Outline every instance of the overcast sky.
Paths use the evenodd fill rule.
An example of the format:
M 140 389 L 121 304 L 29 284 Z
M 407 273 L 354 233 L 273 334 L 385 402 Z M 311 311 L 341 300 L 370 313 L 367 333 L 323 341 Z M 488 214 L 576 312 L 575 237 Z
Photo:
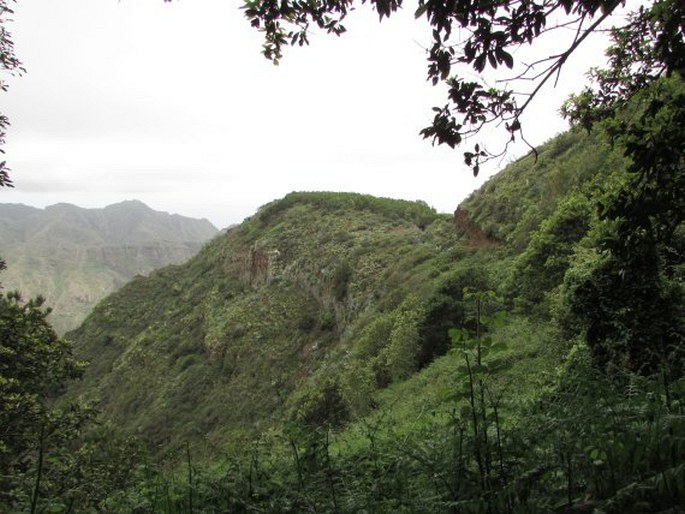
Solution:
M 426 83 L 425 48 L 431 32 L 413 18 L 413 6 L 382 24 L 366 7 L 352 14 L 345 36 L 313 35 L 310 47 L 288 49 L 279 67 L 261 57 L 261 37 L 242 16 L 239 0 L 77 0 L 24 0 L 15 5 L 14 22 L 9 25 L 18 53 L 29 73 L 9 80 L 10 91 L 1 95 L 2 110 L 11 120 L 5 156 L 11 166 L 15 189 L 0 191 L 0 202 L 18 202 L 40 207 L 63 201 L 86 207 L 98 207 L 128 199 L 140 199 L 155 209 L 208 219 L 220 228 L 241 221 L 263 204 L 296 190 L 352 191 L 427 202 L 442 212 L 450 212 L 493 171 L 489 171 L 475 179 L 462 163 L 461 150 L 433 147 L 417 133 L 431 121 L 431 106 L 445 104 L 443 91 Z M 566 66 L 557 89 L 548 88 L 528 115 L 527 136 L 538 145 L 566 128 L 556 112 L 563 98 L 582 87 L 584 68 L 602 62 L 601 44 L 590 44 Z M 510 153 L 500 167 L 526 151 L 520 146 Z

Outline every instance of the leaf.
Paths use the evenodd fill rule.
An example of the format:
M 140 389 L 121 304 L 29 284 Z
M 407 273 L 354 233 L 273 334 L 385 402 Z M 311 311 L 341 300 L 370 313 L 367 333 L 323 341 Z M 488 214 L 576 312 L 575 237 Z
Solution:
M 512 68 L 514 63 L 513 58 L 509 53 L 504 50 L 501 50 L 501 52 L 500 56 L 504 62 L 507 67 L 511 69 Z
M 417 19 L 424 15 L 428 8 L 428 4 L 421 4 L 423 5 L 419 5 L 414 14 L 416 20 Z
M 451 341 L 451 342 L 455 344 L 459 342 L 463 339 L 465 335 L 463 330 L 461 329 L 456 328 L 452 328 L 448 330 L 448 335 Z
M 465 347 L 470 350 L 475 350 L 480 342 L 476 339 L 465 339 L 464 342 Z
M 485 54 L 482 54 L 476 58 L 473 65 L 474 69 L 479 72 L 482 72 L 485 66 L 485 62 L 486 56 Z

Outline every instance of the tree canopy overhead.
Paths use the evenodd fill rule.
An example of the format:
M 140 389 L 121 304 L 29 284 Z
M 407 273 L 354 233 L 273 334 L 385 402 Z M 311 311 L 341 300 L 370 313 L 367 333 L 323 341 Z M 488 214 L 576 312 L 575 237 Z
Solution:
M 0 73 L 5 74 L 13 74 L 22 72 L 23 68 L 21 63 L 14 53 L 14 45 L 9 33 L 4 25 L 13 12 L 8 4 L 13 0 L 0 0 Z M 5 160 L 0 160 L 0 186 L 12 187 L 12 183 L 8 173 L 9 169 Z M 9 125 L 9 119 L 0 112 L 0 154 L 4 154 L 2 147 L 5 142 L 6 129 Z M 0 74 L 0 91 L 7 91 L 7 85 Z
M 545 84 L 557 79 L 569 56 L 619 8 L 625 7 L 625 0 L 419 0 L 415 13 L 416 18 L 426 18 L 432 30 L 430 46 L 427 50 L 427 79 L 435 85 L 443 82 L 447 87 L 447 99 L 444 105 L 434 107 L 433 123 L 421 131 L 423 137 L 454 148 L 476 134 L 487 124 L 503 125 L 511 140 L 524 139 L 521 116 Z M 623 103 L 636 91 L 661 76 L 685 71 L 685 44 L 683 38 L 685 19 L 685 3 L 680 0 L 654 0 L 626 17 L 623 25 L 610 29 L 613 43 L 608 52 L 610 66 L 608 70 L 594 70 L 593 77 L 597 88 L 583 92 L 581 105 L 567 106 L 563 112 L 573 120 L 586 124 Z M 252 26 L 264 33 L 263 55 L 276 63 L 282 58 L 284 47 L 308 44 L 310 27 L 337 35 L 345 32 L 344 20 L 359 2 L 352 0 L 245 0 L 243 9 Z M 560 29 L 573 34 L 566 48 L 531 63 L 517 62 L 515 50 L 524 45 L 535 45 L 543 34 Z M 491 151 L 476 143 L 471 151 L 464 151 L 464 159 L 477 175 L 481 163 L 507 150 Z M 381 19 L 389 17 L 404 6 L 402 0 L 367 0 Z M 495 76 L 495 87 L 491 86 L 482 74 L 489 69 Z

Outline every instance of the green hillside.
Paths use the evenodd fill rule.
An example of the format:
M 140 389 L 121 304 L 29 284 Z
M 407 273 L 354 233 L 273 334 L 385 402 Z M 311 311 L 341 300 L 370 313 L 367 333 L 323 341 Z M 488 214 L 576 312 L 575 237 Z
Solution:
M 60 405 L 96 405 L 97 415 L 81 406 L 65 425 L 78 433 L 77 452 L 57 453 L 41 469 L 44 505 L 57 511 L 170 512 L 680 512 L 685 496 L 685 384 L 683 380 L 683 257 L 685 250 L 682 216 L 670 226 L 658 208 L 649 211 L 655 232 L 633 231 L 629 215 L 612 219 L 610 210 L 638 188 L 621 144 L 611 145 L 606 133 L 573 131 L 555 138 L 499 173 L 449 215 L 439 214 L 424 204 L 346 193 L 292 193 L 261 208 L 255 215 L 211 241 L 192 260 L 139 277 L 100 302 L 78 329 L 67 334 L 78 358 L 89 362 L 82 379 L 70 386 Z M 32 467 L 12 491 L 31 491 Z
M 346 355 L 353 351 L 362 329 L 381 314 L 397 312 L 411 295 L 423 299 L 450 270 L 453 262 L 474 252 L 458 239 L 450 217 L 439 216 L 425 205 L 351 194 L 321 193 L 294 193 L 261 209 L 255 216 L 211 242 L 187 264 L 164 269 L 134 281 L 99 304 L 83 326 L 68 336 L 78 343 L 78 355 L 92 363 L 78 389 L 100 401 L 105 414 L 117 424 L 146 435 L 153 444 L 182 442 L 199 434 L 211 446 L 240 442 L 273 424 L 294 401 L 294 396 L 326 369 L 339 368 Z
M 186 265 L 169 267 L 137 279 L 100 303 L 82 326 L 67 336 L 77 344 L 77 356 L 91 363 L 82 382 L 76 386 L 85 399 L 97 401 L 107 419 L 119 427 L 142 435 L 154 446 L 175 447 L 189 440 L 206 446 L 206 452 L 242 444 L 296 411 L 324 423 L 326 416 L 318 412 L 320 395 L 334 388 L 341 411 L 335 415 L 341 424 L 369 412 L 378 401 L 377 392 L 404 380 L 446 353 L 450 346 L 447 330 L 466 321 L 468 307 L 462 299 L 464 287 L 501 290 L 516 252 L 509 246 L 478 231 L 478 224 L 438 214 L 423 204 L 341 193 L 294 193 L 261 208 L 254 216 L 210 243 Z M 491 195 L 481 194 L 480 209 L 486 209 Z M 546 146 L 538 163 L 546 163 Z

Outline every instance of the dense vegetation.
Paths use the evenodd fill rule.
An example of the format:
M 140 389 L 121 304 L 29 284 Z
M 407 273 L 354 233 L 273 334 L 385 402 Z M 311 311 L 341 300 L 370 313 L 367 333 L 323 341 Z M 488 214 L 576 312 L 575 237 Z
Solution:
M 77 359 L 90 361 L 82 378 L 54 405 L 57 389 L 32 391 L 26 383 L 35 414 L 25 418 L 20 450 L 3 432 L 3 458 L 9 465 L 0 506 L 6 511 L 221 512 L 681 512 L 685 499 L 685 449 L 683 355 L 683 212 L 677 201 L 682 181 L 682 160 L 647 177 L 637 169 L 626 140 L 612 136 L 613 122 L 587 133 L 575 129 L 542 145 L 537 156 L 516 161 L 461 204 L 454 216 L 439 215 L 424 204 L 339 193 L 294 193 L 263 207 L 253 216 L 214 240 L 190 262 L 138 278 L 100 303 L 81 328 L 69 334 Z M 652 91 L 653 97 L 681 102 L 683 83 L 671 78 Z M 13 403 L 20 381 L 3 373 L 3 410 Z M 16 299 L 6 298 L 1 330 L 20 315 Z M 68 348 L 45 329 L 41 345 Z M 79 373 L 78 361 L 66 354 L 61 359 Z M 3 356 L 17 360 L 17 351 L 3 346 Z M 44 427 L 64 427 L 48 439 Z M 677 195 L 670 202 L 659 202 L 663 194 Z
M 685 501 L 685 411 L 683 277 L 685 198 L 685 88 L 683 84 L 683 2 L 656 0 L 613 32 L 609 69 L 593 71 L 596 86 L 571 99 L 563 108 L 569 119 L 593 132 L 572 131 L 543 145 L 537 157 L 517 161 L 462 204 L 453 218 L 439 215 L 420 202 L 399 202 L 354 194 L 294 193 L 269 205 L 209 245 L 191 261 L 136 280 L 100 303 L 83 325 L 62 341 L 49 326 L 41 300 L 24 302 L 14 293 L 0 298 L 0 510 L 10 512 L 617 512 L 682 512 Z M 507 49 L 540 37 L 550 14 L 563 9 L 577 28 L 575 41 L 531 81 L 550 79 L 582 39 L 597 27 L 589 18 L 604 19 L 622 3 L 612 0 L 546 0 L 539 2 L 419 2 L 418 12 L 434 27 L 428 76 L 449 86 L 449 101 L 423 135 L 453 146 L 486 123 L 503 120 L 512 137 L 522 134 L 518 117 L 529 101 L 517 104 L 513 89 L 496 90 L 449 75 L 458 61 L 480 70 L 515 64 Z M 278 60 L 283 45 L 305 43 L 310 22 L 337 34 L 351 2 L 275 2 L 246 1 L 246 16 L 266 33 L 266 55 Z M 1 69 L 20 70 L 4 29 L 0 39 Z M 475 171 L 488 154 L 477 148 L 463 155 Z M 372 1 L 380 17 L 390 15 L 401 2 Z M 470 34 L 458 45 L 451 38 L 453 25 Z M 5 164 L 0 162 L 0 185 L 10 185 Z M 0 145 L 8 121 L 0 116 Z M 0 0 L 0 20 L 10 12 Z

